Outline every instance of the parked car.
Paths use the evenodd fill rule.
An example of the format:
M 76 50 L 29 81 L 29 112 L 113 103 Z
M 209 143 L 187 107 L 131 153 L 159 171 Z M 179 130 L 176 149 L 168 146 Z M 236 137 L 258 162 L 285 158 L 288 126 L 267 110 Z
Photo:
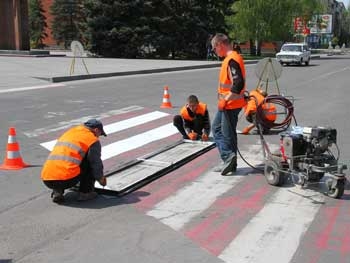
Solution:
M 303 43 L 287 43 L 282 46 L 280 52 L 279 51 L 276 55 L 276 59 L 283 65 L 284 64 L 288 65 L 291 64 L 296 64 L 300 65 L 304 64 L 308 66 L 311 58 L 311 52 L 307 44 Z

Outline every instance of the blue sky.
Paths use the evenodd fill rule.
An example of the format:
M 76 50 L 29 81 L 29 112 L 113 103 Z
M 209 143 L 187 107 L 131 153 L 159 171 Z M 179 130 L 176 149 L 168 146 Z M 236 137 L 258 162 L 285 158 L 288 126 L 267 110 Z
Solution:
M 343 2 L 346 8 L 347 8 L 349 4 L 349 0 L 338 0 L 338 2 Z

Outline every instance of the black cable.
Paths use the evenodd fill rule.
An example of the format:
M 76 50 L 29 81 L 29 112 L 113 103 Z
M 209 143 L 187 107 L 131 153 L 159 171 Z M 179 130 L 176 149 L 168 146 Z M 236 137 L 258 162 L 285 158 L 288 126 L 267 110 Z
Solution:
M 260 169 L 255 167 L 252 165 L 244 158 L 239 150 L 236 139 L 237 138 L 237 134 L 236 129 L 233 129 L 233 124 L 232 124 L 230 119 L 228 115 L 226 110 L 223 111 L 226 119 L 231 129 L 234 133 L 233 140 L 233 145 L 236 149 L 239 155 L 244 162 L 253 169 L 257 170 L 261 172 L 262 171 L 263 173 L 263 170 Z
M 293 118 L 294 118 L 295 124 L 296 122 L 293 112 L 294 114 L 294 108 L 292 102 L 286 98 L 282 96 L 278 95 L 268 95 L 261 104 L 257 106 L 256 115 L 256 124 L 260 124 L 263 128 L 268 129 L 280 129 L 284 130 L 288 128 Z M 286 117 L 280 122 L 276 122 L 268 121 L 265 116 L 266 112 L 262 105 L 266 104 L 267 103 L 271 103 L 273 104 L 282 106 L 287 111 L 286 113 Z

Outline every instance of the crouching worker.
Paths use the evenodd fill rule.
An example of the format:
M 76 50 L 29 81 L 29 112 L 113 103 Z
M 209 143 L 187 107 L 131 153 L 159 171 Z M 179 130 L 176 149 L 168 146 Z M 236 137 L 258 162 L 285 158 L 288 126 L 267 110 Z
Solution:
M 190 95 L 187 100 L 187 104 L 180 109 L 180 115 L 175 115 L 173 119 L 173 124 L 179 131 L 182 135 L 183 139 L 198 140 L 207 141 L 209 138 L 210 128 L 210 122 L 209 113 L 206 104 L 199 102 L 198 98 L 194 95 Z
M 46 160 L 41 173 L 41 178 L 46 186 L 53 190 L 51 196 L 53 202 L 60 203 L 64 202 L 64 190 L 73 187 L 79 183 L 79 192 L 78 201 L 84 201 L 96 198 L 97 194 L 94 190 L 94 185 L 96 180 L 103 186 L 107 185 L 106 178 L 103 174 L 103 163 L 101 159 L 101 145 L 99 139 L 101 135 L 107 136 L 100 121 L 95 119 L 91 119 L 83 124 L 72 128 L 67 131 L 57 140 L 56 144 Z
M 244 128 L 242 132 L 244 134 L 249 134 L 250 131 L 254 128 L 256 124 L 256 119 L 257 109 L 261 104 L 262 113 L 261 118 L 262 116 L 262 121 L 268 124 L 271 124 L 275 122 L 277 117 L 276 112 L 276 108 L 274 104 L 270 103 L 264 103 L 264 99 L 266 98 L 267 94 L 266 92 L 259 88 L 257 88 L 249 93 L 249 99 L 244 109 L 244 113 L 247 121 L 251 123 L 251 124 Z M 263 127 L 263 133 L 268 133 L 269 129 L 265 127 Z

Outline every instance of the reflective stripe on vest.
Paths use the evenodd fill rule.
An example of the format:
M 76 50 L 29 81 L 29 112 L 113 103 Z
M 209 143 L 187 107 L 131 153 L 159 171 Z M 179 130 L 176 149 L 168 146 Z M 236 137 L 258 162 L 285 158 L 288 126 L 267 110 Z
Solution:
M 229 92 L 230 94 L 233 83 L 230 77 L 229 76 L 229 60 L 233 60 L 239 64 L 242 74 L 245 83 L 245 79 L 246 75 L 244 63 L 242 57 L 237 52 L 233 51 L 228 55 L 227 55 L 222 64 L 219 77 L 218 92 L 218 97 L 219 99 L 225 97 Z M 245 106 L 246 102 L 244 98 L 244 95 L 246 84 L 244 84 L 244 88 L 241 91 L 235 98 L 228 101 L 225 108 L 228 109 L 232 109 L 241 108 Z
M 93 132 L 86 127 L 82 125 L 81 126 L 77 126 L 69 130 L 60 137 L 57 142 L 52 151 L 48 157 L 43 167 L 41 175 L 42 180 L 67 180 L 75 177 L 80 174 L 80 165 L 88 150 L 92 144 L 99 140 L 98 139 Z
M 195 115 L 200 115 L 204 116 L 207 108 L 206 104 L 199 102 L 199 103 L 196 110 Z M 187 120 L 188 121 L 192 121 L 195 119 L 189 115 L 188 111 L 186 106 L 185 106 L 181 109 L 180 113 L 183 119 Z
M 81 161 L 80 159 L 76 159 L 72 157 L 61 155 L 51 155 L 46 159 L 49 160 L 61 160 L 70 162 L 80 165 Z
M 84 158 L 86 152 L 78 146 L 74 144 L 69 142 L 57 141 L 56 145 L 54 146 L 65 146 L 74 150 L 76 150 L 79 155 L 83 158 Z

